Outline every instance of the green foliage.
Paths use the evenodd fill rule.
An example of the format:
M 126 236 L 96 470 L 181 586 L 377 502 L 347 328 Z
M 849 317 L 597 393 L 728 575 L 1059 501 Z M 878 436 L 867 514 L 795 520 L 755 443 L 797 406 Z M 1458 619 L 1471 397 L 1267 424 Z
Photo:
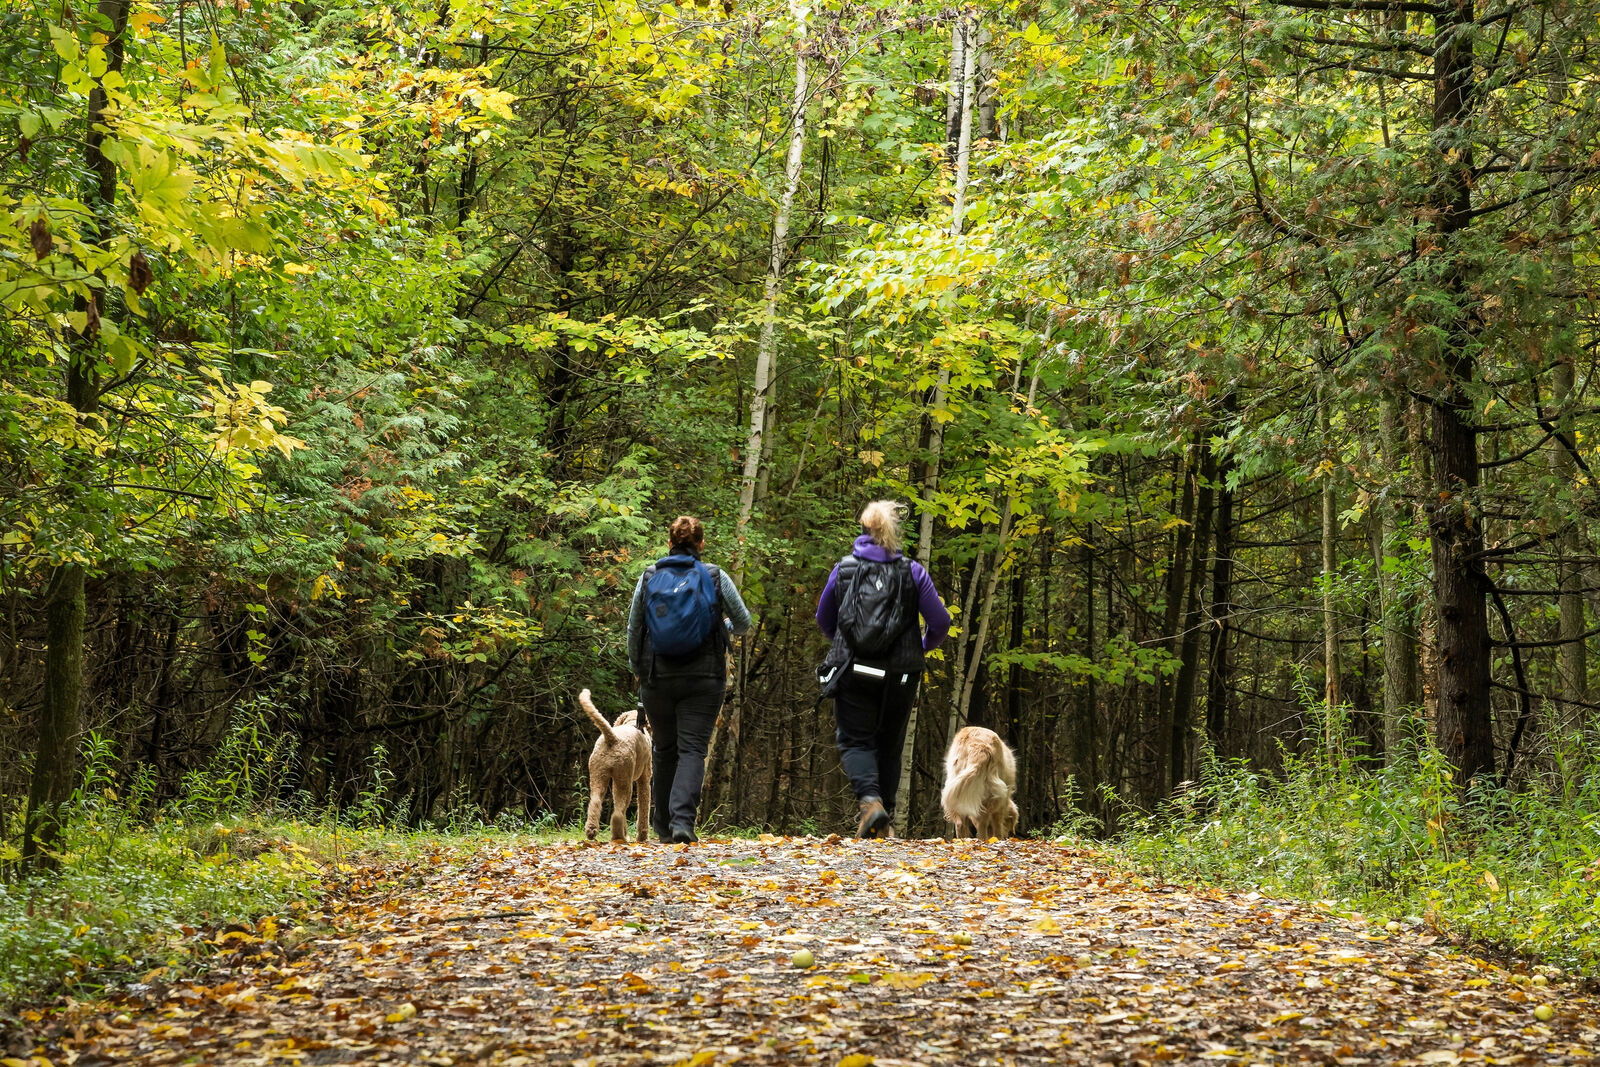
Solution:
M 1334 748 L 1322 744 L 1302 754 L 1286 754 L 1282 779 L 1253 770 L 1243 761 L 1210 764 L 1203 780 L 1150 815 L 1131 814 L 1114 843 L 1124 855 L 1166 877 L 1209 881 L 1305 898 L 1332 900 L 1349 909 L 1429 927 L 1441 933 L 1539 957 L 1586 974 L 1600 973 L 1600 774 L 1600 752 L 1580 737 L 1561 738 L 1556 769 L 1515 791 L 1490 786 L 1463 793 L 1455 785 L 1448 762 L 1424 738 L 1413 755 L 1382 768 L 1355 754 L 1356 743 L 1336 724 Z
M 324 870 L 300 841 L 315 834 L 239 820 L 211 825 L 164 819 L 147 829 L 111 828 L 87 818 L 72 824 L 67 835 L 67 859 L 60 874 L 0 883 L 0 1003 L 40 994 L 55 986 L 129 978 L 152 971 L 188 971 L 215 949 L 196 940 L 195 931 L 269 914 L 303 910 L 319 893 Z
M 370 776 L 343 812 L 313 813 L 310 819 L 289 817 L 307 798 L 288 794 L 287 779 L 295 759 L 294 741 L 265 728 L 271 703 L 261 699 L 239 709 L 211 763 L 185 777 L 181 794 L 158 809 L 153 806 L 154 775 L 141 766 L 123 787 L 112 742 L 96 732 L 84 741 L 84 780 L 69 806 L 61 872 L 0 881 L 0 1006 L 53 990 L 191 972 L 224 949 L 215 938 L 230 922 L 254 925 L 265 915 L 277 929 L 310 924 L 315 905 L 357 858 L 367 853 L 476 848 L 485 834 L 519 839 L 580 836 L 578 826 L 560 829 L 553 814 L 526 820 L 509 811 L 492 821 L 464 796 L 455 797 L 440 827 L 449 837 L 405 827 L 390 798 L 393 777 L 380 744 L 369 757 Z

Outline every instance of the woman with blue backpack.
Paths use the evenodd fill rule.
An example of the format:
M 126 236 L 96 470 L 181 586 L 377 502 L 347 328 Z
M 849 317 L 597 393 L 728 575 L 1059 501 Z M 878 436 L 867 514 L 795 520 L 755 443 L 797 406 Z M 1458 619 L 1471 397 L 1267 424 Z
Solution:
M 652 737 L 652 828 L 659 840 L 684 843 L 697 841 L 695 829 L 707 748 L 726 691 L 728 635 L 748 632 L 752 619 L 732 579 L 717 567 L 701 562 L 705 531 L 700 519 L 680 515 L 669 526 L 669 554 L 647 568 L 636 587 L 629 614 L 629 663 L 640 685 L 640 695 Z
M 853 551 L 834 567 L 819 601 L 815 618 L 833 644 L 818 673 L 824 697 L 832 696 L 841 763 L 859 803 L 858 838 L 889 836 L 908 719 L 923 671 L 925 653 L 942 644 L 952 620 L 925 568 L 900 552 L 900 504 L 880 499 L 869 504 L 859 516 L 863 534 L 856 539 Z

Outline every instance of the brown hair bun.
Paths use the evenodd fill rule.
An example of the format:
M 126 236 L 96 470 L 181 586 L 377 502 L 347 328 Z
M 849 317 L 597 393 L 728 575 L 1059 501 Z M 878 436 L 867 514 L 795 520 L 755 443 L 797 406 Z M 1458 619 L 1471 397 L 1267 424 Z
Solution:
M 669 526 L 669 542 L 673 551 L 696 549 L 704 542 L 704 527 L 700 519 L 680 514 Z

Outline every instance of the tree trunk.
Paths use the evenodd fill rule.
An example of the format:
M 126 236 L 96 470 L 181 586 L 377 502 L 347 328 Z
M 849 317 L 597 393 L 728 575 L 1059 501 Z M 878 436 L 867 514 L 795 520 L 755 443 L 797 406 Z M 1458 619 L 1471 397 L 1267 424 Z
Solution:
M 954 83 L 954 65 L 959 58 L 961 65 L 960 89 L 952 94 L 959 114 L 954 117 L 958 130 L 955 142 L 955 179 L 950 228 L 951 237 L 961 236 L 970 168 L 972 129 L 972 108 L 976 49 L 967 47 L 968 38 L 972 36 L 970 20 L 964 16 L 957 23 L 952 54 L 952 79 Z M 929 461 L 924 473 L 924 509 L 919 522 L 918 559 L 925 567 L 929 565 L 934 521 L 933 500 L 937 492 L 945 424 L 939 416 L 946 408 L 950 376 L 948 361 L 944 361 L 940 368 L 932 400 L 932 416 L 928 437 Z
M 967 48 L 970 20 L 964 16 L 959 19 L 953 32 L 951 105 L 947 110 L 947 125 L 955 126 L 955 191 L 950 232 L 957 238 L 961 232 L 970 165 L 974 68 L 973 50 Z M 930 568 L 934 517 L 933 501 L 938 489 L 939 467 L 942 460 L 943 423 L 937 415 L 946 407 L 950 373 L 947 361 L 940 369 L 933 397 L 928 430 L 928 460 L 923 479 L 923 510 L 920 517 L 917 558 L 925 568 Z M 912 706 L 907 728 L 907 739 L 902 752 L 902 771 L 895 808 L 897 832 L 904 836 L 908 827 L 920 699 Z M 959 87 L 955 84 L 956 70 L 961 71 Z
M 1450 319 L 1443 324 L 1440 358 L 1445 381 L 1430 403 L 1435 492 L 1430 517 L 1430 537 L 1434 566 L 1434 590 L 1438 613 L 1438 744 L 1463 784 L 1496 771 L 1490 699 L 1490 655 L 1482 533 L 1475 496 L 1479 481 L 1477 431 L 1467 387 L 1475 375 L 1475 339 L 1468 305 L 1477 299 L 1468 290 L 1463 236 L 1470 223 L 1473 158 L 1467 121 L 1473 104 L 1472 0 L 1462 0 L 1435 16 L 1435 88 L 1433 123 L 1435 144 L 1448 153 L 1435 188 L 1436 231 L 1443 242 L 1442 256 L 1455 258 L 1444 281 L 1451 305 Z
M 1401 446 L 1398 399 L 1388 392 L 1381 398 L 1379 425 L 1382 462 L 1387 478 L 1386 491 L 1378 504 L 1374 533 L 1373 555 L 1378 588 L 1383 664 L 1383 737 L 1385 762 L 1392 764 L 1404 746 L 1406 717 L 1417 703 L 1417 645 L 1409 627 L 1408 613 L 1396 571 L 1385 566 L 1398 533 L 1397 513 L 1401 505 Z
M 994 84 L 993 57 L 989 47 L 990 35 L 986 27 L 979 27 L 977 38 L 978 53 L 976 63 L 976 100 L 978 112 L 978 139 L 983 140 L 993 140 L 996 135 L 997 94 Z
M 1322 589 L 1325 679 L 1325 701 L 1330 713 L 1327 720 L 1331 729 L 1332 709 L 1342 703 L 1339 623 L 1335 603 L 1337 508 L 1333 460 L 1325 458 L 1321 494 Z M 1318 416 L 1324 450 L 1331 449 L 1332 443 L 1326 382 L 1319 389 Z
M 984 591 L 978 628 L 970 660 L 966 660 L 961 682 L 955 685 L 959 699 L 952 709 L 951 725 L 946 737 L 953 737 L 957 723 L 969 719 L 974 689 L 991 622 L 995 596 L 1009 550 L 1013 518 L 1018 502 L 1017 493 L 1007 493 L 1003 504 L 997 545 Z M 1031 378 L 1026 410 L 1034 410 L 1043 356 L 1042 350 Z M 1014 398 L 1020 387 L 1023 364 L 1019 361 L 1013 379 L 1011 393 Z M 980 566 L 974 572 L 974 592 Z M 970 600 L 966 616 L 971 618 Z M 1049 341 L 1046 332 L 1045 345 Z
M 947 160 L 952 167 L 958 165 L 962 125 L 965 113 L 970 109 L 972 95 L 968 90 L 965 76 L 969 21 L 967 15 L 960 15 L 952 26 L 949 90 L 946 103 L 946 144 Z
M 1009 545 L 1014 498 L 1009 496 L 1005 500 L 999 533 L 999 541 L 984 586 L 978 625 L 956 698 L 952 705 L 948 737 L 953 737 L 957 727 L 969 718 L 975 684 L 992 619 L 992 612 Z M 976 589 L 976 573 L 973 581 Z
M 1177 660 L 1181 650 L 1181 625 L 1190 549 L 1194 531 L 1195 472 L 1186 449 L 1180 462 L 1181 496 L 1174 546 L 1166 579 L 1166 599 L 1162 627 L 1162 645 L 1168 654 Z M 1158 685 L 1156 725 L 1160 733 L 1157 744 L 1158 776 L 1165 769 L 1164 778 L 1170 782 L 1174 754 L 1170 747 L 1173 701 L 1176 678 L 1164 677 Z
M 1233 465 L 1231 458 L 1225 458 L 1218 467 L 1218 502 L 1216 522 L 1211 611 L 1213 622 L 1209 630 L 1206 719 L 1206 735 L 1213 752 L 1219 760 L 1230 756 L 1225 741 L 1228 717 L 1227 711 L 1231 669 L 1230 647 L 1231 635 L 1234 516 L 1235 495 L 1227 483 Z
M 777 315 L 787 254 L 787 232 L 802 170 L 808 88 L 805 51 L 807 10 L 796 0 L 791 0 L 790 9 L 796 27 L 796 66 L 784 184 L 773 219 L 768 267 L 764 287 L 764 311 L 758 344 L 749 412 L 749 429 L 743 463 L 733 558 L 729 570 L 736 583 L 741 583 L 747 570 L 746 534 L 759 495 L 764 495 L 768 482 L 764 465 L 767 435 L 776 415 L 770 395 L 776 374 L 777 354 Z M 735 645 L 725 714 L 719 714 L 709 742 L 705 767 L 707 801 L 716 796 L 723 766 L 728 763 L 727 752 L 738 747 L 742 723 L 743 690 L 748 658 L 748 641 L 740 640 Z
M 1417 697 L 1424 725 L 1430 731 L 1435 729 L 1438 721 L 1438 631 L 1436 602 L 1430 597 L 1417 605 L 1417 631 L 1418 669 L 1415 677 Z M 1433 481 L 1433 465 L 1424 429 L 1430 407 L 1420 400 L 1413 398 L 1407 406 L 1406 428 L 1412 468 L 1411 484 L 1417 487 L 1412 518 L 1414 527 L 1420 530 L 1429 529 L 1429 515 L 1427 503 Z M 1432 566 L 1432 544 L 1430 539 L 1428 550 L 1428 565 Z
M 744 458 L 737 529 L 738 545 L 732 571 L 735 579 L 742 579 L 746 562 L 744 540 L 757 498 L 767 431 L 772 421 L 770 392 L 777 364 L 777 315 L 787 252 L 787 235 L 793 203 L 801 177 L 805 134 L 805 115 L 808 91 L 805 51 L 807 9 L 796 0 L 789 3 L 797 40 L 793 101 L 790 114 L 790 136 L 785 171 L 785 183 L 773 218 L 769 263 L 764 286 L 764 313 L 759 337 L 749 415 L 749 432 Z
M 22 867 L 55 868 L 63 829 L 63 805 L 69 800 L 75 784 L 77 739 L 80 731 L 84 625 L 86 611 L 85 570 L 80 563 L 63 563 L 53 570 L 45 609 L 46 643 L 39 739 L 24 822 Z M 94 243 L 104 248 L 109 238 L 107 218 L 116 198 L 116 166 L 103 152 L 106 125 L 112 121 L 106 89 L 97 81 L 88 97 L 85 163 L 93 183 L 85 198 L 95 213 L 92 228 Z M 97 410 L 99 397 L 99 296 L 77 300 L 77 310 L 86 316 L 84 327 L 70 337 L 70 360 L 66 370 L 66 399 L 82 421 Z M 125 51 L 125 36 L 131 0 L 101 0 L 97 11 L 111 29 L 104 46 L 108 74 L 122 71 Z M 70 491 L 72 478 L 87 477 L 88 471 L 75 464 L 66 471 Z
M 1559 597 L 1558 636 L 1559 640 L 1558 669 L 1561 699 L 1568 703 L 1566 719 L 1574 723 L 1581 720 L 1582 706 L 1588 698 L 1582 567 L 1575 559 L 1580 555 L 1579 528 L 1575 520 L 1557 541 Z M 1559 324 L 1554 341 L 1553 403 L 1555 408 L 1557 434 L 1550 447 L 1550 462 L 1560 491 L 1575 491 L 1575 444 L 1573 419 L 1568 411 L 1572 402 L 1575 383 L 1574 354 L 1578 343 L 1571 315 L 1557 314 Z M 1571 221 L 1571 181 L 1566 181 L 1553 193 L 1553 221 L 1559 243 L 1552 267 L 1552 284 L 1562 298 L 1568 299 L 1574 280 L 1573 251 L 1567 232 Z M 1566 104 L 1568 84 L 1565 72 L 1566 55 L 1557 52 L 1548 93 L 1553 119 Z
M 1210 545 L 1213 516 L 1212 504 L 1216 474 L 1216 461 L 1209 440 L 1201 436 L 1195 511 L 1195 526 L 1187 587 L 1187 606 L 1183 618 L 1179 671 L 1175 682 L 1169 739 L 1168 788 L 1174 793 L 1186 775 L 1188 746 L 1193 718 L 1193 706 L 1199 667 L 1199 649 L 1202 607 L 1202 589 Z

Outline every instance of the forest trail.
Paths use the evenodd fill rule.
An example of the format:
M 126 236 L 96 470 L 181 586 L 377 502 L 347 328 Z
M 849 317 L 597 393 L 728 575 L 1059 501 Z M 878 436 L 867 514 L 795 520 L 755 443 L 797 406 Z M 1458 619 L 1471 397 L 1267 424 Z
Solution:
M 464 870 L 418 864 L 356 871 L 349 895 L 321 916 L 336 932 L 294 948 L 287 921 L 218 936 L 238 949 L 205 981 L 140 986 L 120 1001 L 77 1005 L 46 1019 L 40 1052 L 57 1065 L 412 1063 L 442 1065 L 799 1063 L 835 1065 L 1214 1062 L 1257 1063 L 1566 1063 L 1592 1061 L 1600 1048 L 1600 1003 L 1565 982 L 1539 989 L 1526 977 L 1457 953 L 1416 929 L 1388 931 L 1301 904 L 1142 880 L 1085 851 L 1042 842 L 970 843 L 762 837 L 689 846 L 564 844 L 480 853 Z M 815 956 L 810 970 L 793 962 L 802 948 Z M 1548 1003 L 1555 1016 L 1540 1022 L 1535 1008 Z

